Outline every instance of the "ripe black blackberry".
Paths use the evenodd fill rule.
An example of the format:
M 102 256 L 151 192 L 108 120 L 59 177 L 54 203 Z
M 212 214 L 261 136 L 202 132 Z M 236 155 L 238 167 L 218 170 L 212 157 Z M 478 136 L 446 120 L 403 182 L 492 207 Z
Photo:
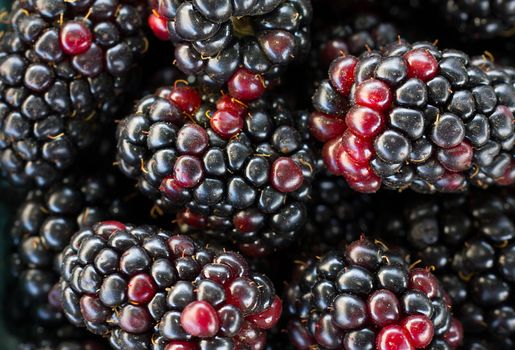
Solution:
M 149 18 L 149 23 L 155 34 L 163 40 L 171 40 L 175 45 L 175 65 L 185 73 L 198 76 L 205 83 L 219 85 L 229 80 L 238 67 L 243 67 L 255 74 L 276 77 L 286 65 L 305 56 L 310 48 L 310 24 L 312 17 L 311 0 L 259 0 L 243 2 L 237 2 L 229 0 L 216 1 L 206 0 L 191 0 L 172 1 L 152 0 L 153 13 Z
M 464 195 L 429 198 L 418 196 L 403 204 L 398 203 L 396 210 L 383 211 L 384 218 L 377 220 L 381 231 L 390 239 L 396 239 L 404 244 L 408 244 L 414 259 L 421 259 L 424 264 L 432 265 L 436 268 L 435 275 L 440 278 L 453 301 L 454 311 L 464 326 L 466 341 L 470 347 L 480 339 L 491 344 L 492 349 L 512 349 L 515 345 L 515 310 L 513 306 L 515 301 L 515 219 L 515 195 L 509 191 L 491 191 L 487 192 L 476 190 Z
M 350 56 L 337 58 L 331 65 L 328 80 L 323 80 L 313 98 L 314 111 L 311 116 L 310 128 L 315 138 L 325 143 L 323 153 L 325 164 L 332 173 L 343 176 L 352 188 L 362 192 L 374 192 L 383 187 L 397 190 L 407 188 L 426 193 L 463 191 L 471 184 L 485 188 L 492 185 L 509 185 L 515 182 L 514 142 L 515 78 L 514 70 L 472 60 L 465 53 L 455 50 L 440 50 L 430 43 L 408 43 L 399 41 L 382 52 L 367 52 L 358 58 Z
M 107 121 L 121 106 L 122 98 L 127 92 L 137 74 L 134 66 L 147 49 L 147 42 L 142 30 L 144 9 L 143 4 L 129 0 L 115 1 L 111 0 L 59 1 L 50 0 L 32 1 L 14 1 L 10 16 L 8 29 L 0 41 L 0 171 L 15 184 L 46 186 L 74 163 L 78 154 L 92 144 L 103 127 L 98 122 Z
M 319 347 L 326 349 L 372 349 L 382 350 L 405 349 L 456 349 L 461 343 L 463 334 L 460 323 L 452 317 L 448 298 L 436 278 L 426 269 L 409 267 L 402 256 L 390 250 L 383 243 L 373 243 L 363 238 L 350 244 L 342 251 L 332 251 L 301 264 L 287 291 L 287 310 L 290 316 L 288 328 L 292 344 L 299 350 L 304 350 Z
M 75 174 L 66 177 L 45 190 L 36 189 L 29 192 L 19 208 L 10 232 L 14 251 L 11 257 L 11 273 L 15 280 L 12 295 L 15 300 L 7 305 L 12 320 L 17 327 L 26 323 L 36 326 L 44 326 L 50 328 L 59 328 L 65 324 L 60 303 L 60 294 L 58 286 L 59 276 L 60 253 L 68 244 L 73 234 L 78 230 L 109 217 L 119 218 L 128 216 L 128 207 L 119 190 L 120 178 L 102 172 L 102 175 L 84 176 Z
M 266 330 L 274 326 L 280 317 L 282 306 L 281 300 L 275 295 L 274 287 L 266 276 L 250 271 L 246 262 L 239 254 L 201 246 L 190 237 L 178 235 L 150 226 L 134 226 L 119 222 L 110 221 L 97 223 L 93 228 L 79 231 L 63 254 L 62 275 L 61 283 L 64 309 L 67 317 L 77 326 L 85 326 L 92 332 L 109 338 L 111 346 L 115 349 L 153 349 L 160 350 L 173 348 L 194 349 L 249 349 L 263 348 L 266 343 Z
M 375 215 L 371 208 L 378 206 L 376 204 L 377 198 L 364 194 L 358 194 L 347 186 L 344 180 L 341 178 L 329 175 L 321 175 L 313 182 L 312 199 L 308 208 L 308 219 L 303 232 L 302 247 L 312 255 L 314 247 L 327 250 L 331 247 L 342 242 L 351 242 L 358 239 L 360 235 L 372 232 L 371 224 Z
M 473 0 L 469 1 L 453 0 L 440 0 L 449 24 L 456 28 L 462 33 L 473 38 L 490 38 L 502 35 L 512 35 L 515 28 L 515 1 L 511 0 Z
M 202 103 L 196 89 L 177 84 L 173 89 L 163 88 L 139 101 L 133 113 L 120 122 L 118 132 L 118 160 L 120 168 L 125 174 L 138 180 L 138 188 L 162 209 L 177 213 L 179 223 L 201 230 L 218 238 L 226 237 L 238 244 L 243 253 L 251 255 L 262 255 L 291 243 L 305 222 L 306 216 L 305 204 L 309 199 L 315 168 L 314 157 L 296 124 L 296 119 L 280 98 L 256 100 L 247 104 L 225 95 L 219 96 L 215 103 Z

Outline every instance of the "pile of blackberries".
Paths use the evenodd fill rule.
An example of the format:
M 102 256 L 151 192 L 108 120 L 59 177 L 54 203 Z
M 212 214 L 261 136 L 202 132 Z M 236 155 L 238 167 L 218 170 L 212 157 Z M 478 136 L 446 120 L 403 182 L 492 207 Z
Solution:
M 515 0 L 363 0 L 15 0 L 2 14 L 4 32 L 0 32 L 0 211 L 4 259 L 2 316 L 9 350 L 327 350 L 334 349 L 357 350 L 514 350 L 515 344 Z

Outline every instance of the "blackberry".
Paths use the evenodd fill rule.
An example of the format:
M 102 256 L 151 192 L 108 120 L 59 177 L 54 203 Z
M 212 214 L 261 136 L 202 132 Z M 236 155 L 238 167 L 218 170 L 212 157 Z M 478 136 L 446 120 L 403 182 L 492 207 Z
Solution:
M 15 301 L 6 306 L 10 309 L 10 317 L 18 327 L 28 321 L 33 325 L 58 328 L 65 324 L 60 303 L 60 293 L 57 284 L 59 280 L 60 253 L 69 243 L 72 236 L 77 230 L 109 217 L 128 217 L 128 206 L 120 196 L 116 185 L 120 179 L 110 174 L 102 173 L 102 175 L 70 175 L 45 190 L 37 189 L 30 191 L 19 207 L 10 231 L 14 252 L 11 257 L 11 273 L 15 280 L 15 285 L 12 292 Z
M 312 200 L 308 208 L 308 219 L 303 232 L 302 246 L 312 255 L 314 247 L 323 251 L 327 251 L 331 245 L 338 244 L 342 241 L 349 242 L 356 240 L 364 233 L 368 234 L 372 230 L 371 225 L 373 221 L 374 215 L 372 208 L 375 208 L 377 199 L 365 194 L 364 195 L 358 194 L 350 189 L 342 178 L 328 175 L 320 175 L 313 184 L 313 193 Z
M 175 44 L 175 65 L 185 73 L 198 76 L 201 81 L 210 85 L 219 85 L 227 82 L 238 68 L 244 68 L 254 74 L 264 75 L 274 78 L 283 70 L 284 66 L 305 56 L 310 48 L 310 24 L 312 17 L 311 0 L 258 0 L 245 2 L 226 0 L 219 1 L 203 0 L 187 0 L 173 1 L 155 0 L 152 2 L 153 12 L 149 18 L 149 23 L 155 34 L 162 40 L 170 39 Z
M 368 50 L 377 50 L 382 48 L 398 39 L 399 31 L 395 24 L 384 20 L 375 14 L 359 13 L 351 19 L 345 21 L 341 24 L 327 28 L 322 22 L 322 27 L 316 33 L 313 38 L 314 54 L 310 62 L 321 68 L 326 72 L 332 61 L 342 55 L 359 55 Z
M 147 42 L 142 30 L 143 3 L 129 1 L 97 0 L 60 2 L 52 0 L 30 1 L 19 0 L 14 2 L 9 19 L 9 28 L 0 40 L 0 169 L 14 184 L 46 186 L 59 177 L 62 172 L 76 162 L 77 155 L 93 144 L 96 136 L 103 128 L 98 122 L 107 121 L 120 109 L 123 96 L 129 89 L 137 75 L 134 66 L 146 50 Z
M 392 240 L 396 239 L 408 245 L 413 257 L 436 267 L 435 275 L 440 278 L 453 301 L 455 314 L 463 322 L 466 342 L 470 339 L 469 348 L 473 348 L 472 344 L 479 338 L 491 344 L 490 349 L 512 349 L 515 345 L 515 310 L 513 310 L 515 281 L 513 263 L 515 259 L 515 195 L 507 191 L 472 191 L 463 195 L 443 196 L 431 198 L 416 196 L 402 205 L 398 205 L 395 211 L 384 211 L 384 218 L 378 220 L 382 232 Z
M 513 34 L 515 27 L 515 1 L 511 0 L 474 0 L 470 1 L 450 0 L 441 0 L 448 22 L 462 33 L 474 38 L 491 38 L 496 36 Z
M 513 159 L 515 95 L 515 70 L 488 64 L 483 65 L 457 50 L 440 50 L 431 44 L 422 42 L 413 45 L 400 41 L 381 52 L 367 52 L 358 58 L 351 56 L 340 57 L 331 64 L 328 80 L 323 80 L 313 98 L 314 111 L 311 116 L 310 125 L 313 136 L 324 143 L 323 156 L 325 164 L 332 173 L 343 176 L 354 190 L 365 192 L 375 192 L 381 187 L 398 190 L 408 188 L 423 193 L 464 191 L 470 183 L 485 188 L 492 185 L 509 185 L 515 181 L 515 163 Z
M 266 276 L 250 271 L 246 262 L 239 254 L 201 246 L 190 237 L 178 235 L 150 226 L 136 226 L 111 221 L 97 223 L 93 228 L 79 231 L 72 239 L 71 245 L 65 249 L 62 267 L 62 290 L 64 311 L 71 322 L 78 326 L 86 326 L 91 332 L 108 337 L 113 349 L 165 349 L 175 348 L 194 349 L 253 349 L 265 347 L 266 339 L 265 330 L 271 328 L 278 321 L 282 307 L 281 301 L 275 294 L 274 287 Z
M 202 103 L 198 93 L 193 87 L 177 84 L 173 89 L 163 88 L 139 101 L 133 113 L 120 122 L 118 132 L 118 161 L 120 168 L 125 174 L 138 180 L 138 188 L 154 201 L 159 208 L 176 213 L 179 223 L 215 236 L 219 239 L 225 237 L 235 242 L 243 253 L 250 255 L 263 255 L 291 243 L 306 221 L 305 203 L 309 200 L 311 189 L 310 184 L 315 171 L 315 161 L 309 145 L 302 137 L 302 131 L 296 124 L 296 118 L 286 107 L 280 98 L 256 100 L 247 104 L 226 95 L 214 99 L 215 103 L 208 102 Z
M 363 238 L 350 244 L 342 251 L 332 251 L 301 264 L 287 292 L 287 310 L 290 316 L 288 330 L 292 344 L 298 349 L 322 348 L 327 349 L 376 349 L 380 350 L 401 349 L 453 349 L 459 346 L 462 340 L 462 330 L 460 322 L 452 317 L 447 297 L 436 278 L 427 269 L 409 267 L 403 257 L 388 249 L 384 244 L 374 243 Z

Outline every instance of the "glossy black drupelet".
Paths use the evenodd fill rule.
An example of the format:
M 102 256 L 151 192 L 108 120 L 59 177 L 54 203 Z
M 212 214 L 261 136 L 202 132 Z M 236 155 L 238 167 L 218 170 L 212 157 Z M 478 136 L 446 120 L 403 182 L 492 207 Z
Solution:
M 0 171 L 15 184 L 45 186 L 58 178 L 63 171 L 75 162 L 77 155 L 93 144 L 96 136 L 103 128 L 101 122 L 107 122 L 121 108 L 121 100 L 137 77 L 135 65 L 147 49 L 148 44 L 142 30 L 144 9 L 141 2 L 101 0 L 67 1 L 44 0 L 40 1 L 15 1 L 9 19 L 8 29 L 0 41 Z M 84 44 L 74 46 L 74 41 Z M 68 42 L 68 46 L 63 45 L 63 40 Z
M 295 115 L 288 110 L 281 99 L 261 99 L 244 106 L 241 129 L 231 137 L 223 137 L 212 127 L 217 117 L 227 115 L 213 104 L 205 103 L 196 109 L 193 115 L 183 114 L 170 99 L 172 89 L 163 88 L 154 95 L 143 98 L 137 105 L 133 114 L 127 117 L 118 126 L 118 155 L 119 167 L 125 174 L 138 180 L 138 188 L 161 208 L 176 212 L 180 223 L 213 235 L 219 239 L 225 237 L 236 243 L 245 255 L 263 255 L 291 243 L 306 221 L 306 204 L 311 193 L 311 183 L 315 170 L 315 161 L 309 145 L 304 139 L 302 130 L 297 127 Z M 284 189 L 283 179 L 289 185 L 295 185 Z M 241 107 L 241 102 L 234 102 L 237 106 Z
M 187 0 L 173 1 L 153 0 L 154 16 L 167 27 L 167 36 L 175 45 L 175 63 L 184 73 L 198 76 L 205 83 L 219 85 L 227 81 L 238 67 L 244 67 L 255 73 L 275 77 L 290 63 L 300 59 L 306 55 L 310 47 L 310 24 L 312 17 L 311 0 L 261 0 L 245 1 L 223 0 L 214 1 L 208 0 Z
M 351 243 L 341 250 L 334 250 L 299 264 L 298 270 L 294 274 L 287 291 L 286 301 L 289 318 L 288 330 L 292 344 L 297 349 L 309 349 L 313 347 L 328 349 L 342 349 L 381 350 L 396 349 L 384 343 L 386 330 L 403 328 L 404 320 L 414 317 L 423 319 L 426 325 L 432 325 L 433 331 L 417 344 L 405 335 L 398 335 L 406 338 L 402 348 L 441 349 L 453 349 L 462 341 L 461 328 L 452 316 L 447 298 L 435 277 L 427 269 L 410 267 L 401 250 L 388 249 L 381 241 L 374 243 L 363 238 Z M 457 336 L 450 337 L 451 333 Z
M 462 33 L 473 38 L 490 38 L 503 35 L 512 35 L 515 28 L 515 0 L 473 0 L 469 1 L 451 0 L 441 0 L 444 13 L 450 25 L 457 29 Z
M 466 342 L 472 349 L 477 337 L 490 345 L 492 349 L 512 349 L 515 344 L 515 311 L 513 306 L 515 282 L 515 196 L 508 191 L 495 191 L 488 193 L 475 190 L 466 195 L 430 198 L 417 196 L 404 204 L 399 203 L 395 211 L 383 211 L 383 218 L 378 217 L 379 231 L 392 240 L 399 239 L 411 251 L 414 259 L 421 259 L 424 264 L 436 266 L 435 274 L 443 283 L 453 302 L 455 312 L 464 326 Z
M 323 81 L 313 97 L 312 131 L 319 140 L 325 142 L 324 156 L 326 164 L 333 173 L 343 175 L 351 186 L 359 191 L 374 192 L 380 188 L 399 189 L 409 188 L 423 193 L 463 191 L 471 184 L 484 188 L 494 185 L 509 185 L 515 182 L 514 150 L 515 70 L 494 65 L 485 58 L 473 59 L 463 52 L 451 49 L 441 50 L 429 43 L 416 43 L 396 42 L 381 52 L 368 52 L 357 58 L 346 56 L 334 61 L 329 72 L 329 80 Z
M 280 299 L 275 295 L 274 287 L 267 277 L 250 270 L 246 261 L 239 254 L 201 246 L 190 237 L 178 235 L 150 226 L 134 226 L 112 221 L 99 223 L 92 228 L 79 231 L 72 239 L 71 245 L 64 252 L 62 270 L 62 294 L 65 313 L 73 324 L 86 327 L 92 332 L 109 338 L 112 347 L 119 350 L 162 349 L 182 345 L 186 348 L 231 350 L 236 348 L 246 350 L 264 347 L 266 340 L 265 330 L 271 328 L 278 321 L 282 306 Z M 199 308 L 203 309 L 199 313 L 192 311 Z
M 59 289 L 55 286 L 59 279 L 60 253 L 69 243 L 72 236 L 77 230 L 91 225 L 108 217 L 120 218 L 126 216 L 128 210 L 117 189 L 116 184 L 120 179 L 110 174 L 94 176 L 70 175 L 45 190 L 31 190 L 19 208 L 10 232 L 14 250 L 10 267 L 11 273 L 16 280 L 12 293 L 14 300 L 8 305 L 9 317 L 19 326 L 28 323 L 36 327 L 61 328 L 65 323 L 60 304 Z

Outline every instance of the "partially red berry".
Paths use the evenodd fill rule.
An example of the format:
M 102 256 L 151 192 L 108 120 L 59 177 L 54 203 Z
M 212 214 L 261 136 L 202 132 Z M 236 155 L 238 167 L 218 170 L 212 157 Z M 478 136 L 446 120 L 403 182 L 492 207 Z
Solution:
M 369 165 L 367 164 L 360 163 L 352 158 L 343 148 L 343 145 L 338 156 L 337 161 L 338 167 L 345 176 L 347 180 L 362 181 L 369 178 L 374 175 L 373 171 Z
M 368 178 L 357 181 L 352 180 L 350 179 L 346 179 L 349 186 L 350 187 L 354 190 L 358 192 L 365 193 L 374 193 L 378 191 L 380 189 L 381 185 L 381 179 L 374 174 L 373 174 Z
M 92 44 L 92 34 L 88 27 L 84 23 L 77 21 L 68 21 L 62 26 L 60 34 L 60 39 L 61 47 L 66 54 L 73 55 L 78 55 L 85 52 L 89 49 Z
M 409 335 L 406 330 L 401 327 L 397 325 L 392 325 L 382 328 L 377 337 L 376 344 L 376 350 L 415 350 L 415 347 L 411 344 L 411 340 Z
M 181 327 L 188 333 L 195 337 L 206 338 L 215 336 L 219 330 L 219 321 L 217 313 L 211 304 L 204 301 L 195 301 L 186 306 L 182 312 L 180 317 Z
M 169 99 L 183 112 L 191 115 L 199 108 L 201 104 L 201 100 L 200 96 L 198 92 L 195 88 L 189 86 L 181 85 L 176 84 L 172 90 L 170 94 Z
M 270 174 L 270 178 L 272 185 L 277 191 L 286 193 L 295 191 L 301 187 L 304 180 L 302 169 L 297 163 L 290 158 L 284 157 L 280 157 L 274 161 L 271 167 Z
M 424 348 L 428 346 L 431 342 L 433 338 L 434 332 L 434 327 L 432 322 L 427 316 L 421 315 L 412 315 L 405 318 L 402 322 L 402 327 L 407 331 L 410 336 L 412 344 L 416 348 Z
M 177 137 L 176 144 L 177 148 L 182 154 L 195 155 L 202 155 L 209 145 L 209 137 L 205 129 L 200 126 L 201 125 L 190 123 L 186 123 L 179 131 Z
M 85 320 L 92 322 L 104 322 L 107 318 L 109 314 L 108 310 L 101 302 L 98 298 L 88 295 L 84 295 L 80 300 L 80 308 Z
M 458 172 L 468 170 L 472 166 L 473 152 L 473 148 L 468 142 L 464 141 L 458 145 L 452 148 L 444 149 L 439 150 L 437 157 L 440 163 L 448 170 L 454 172 Z
M 134 276 L 129 280 L 127 294 L 129 301 L 135 304 L 145 304 L 149 302 L 154 296 L 156 292 L 156 287 L 152 279 L 149 275 L 145 274 L 139 274 Z
M 345 118 L 345 122 L 347 126 L 354 134 L 359 135 L 365 138 L 371 138 L 377 135 L 383 128 L 385 123 L 384 118 L 380 113 L 370 108 L 361 106 L 353 106 L 348 112 Z
M 254 100 L 259 98 L 263 95 L 266 90 L 266 87 L 264 83 L 263 78 L 259 75 L 248 70 L 244 68 L 240 68 L 240 69 L 236 71 L 228 82 L 228 87 L 230 95 L 235 98 L 243 101 L 247 101 Z
M 371 294 L 368 300 L 368 308 L 369 316 L 371 320 L 376 326 L 381 327 L 394 323 L 398 320 L 400 313 L 400 304 L 395 294 L 390 291 L 385 289 L 375 291 L 373 294 Z
M 151 317 L 148 312 L 145 308 L 141 306 L 137 306 L 129 304 L 124 307 L 121 311 L 119 317 L 119 324 L 122 329 L 127 332 L 132 333 L 138 334 L 143 333 L 149 330 L 152 325 L 152 321 Z
M 329 69 L 329 77 L 332 84 L 339 93 L 345 96 L 349 95 L 350 92 L 355 80 L 355 72 L 358 61 L 358 59 L 352 56 L 344 56 L 336 59 L 331 65 Z
M 438 63 L 432 54 L 428 50 L 424 49 L 413 49 L 408 52 L 404 55 L 404 59 L 406 60 L 408 68 L 408 76 L 411 78 L 417 78 L 425 82 L 435 77 L 438 72 Z
M 345 121 L 341 118 L 329 115 L 319 112 L 314 112 L 310 114 L 309 124 L 309 128 L 311 133 L 317 140 L 322 142 L 326 142 L 337 136 L 341 135 L 346 129 Z
M 231 111 L 221 111 L 217 110 L 212 116 L 210 120 L 210 124 L 212 129 L 220 136 L 225 139 L 229 139 L 239 133 L 242 129 L 244 125 L 244 121 L 242 117 L 235 113 Z
M 410 288 L 420 291 L 425 294 L 430 298 L 436 297 L 440 295 L 439 285 L 438 281 L 431 272 L 424 268 L 415 268 L 410 271 L 409 276 L 409 282 Z
M 342 144 L 343 150 L 359 164 L 367 164 L 372 157 L 374 152 L 372 143 L 368 140 L 357 136 L 349 130 L 348 130 L 343 133 L 342 138 Z
M 168 25 L 166 19 L 163 18 L 154 13 L 153 13 L 149 15 L 148 20 L 148 24 L 150 28 L 153 32 L 155 36 L 159 39 L 164 41 L 169 40 L 170 36 L 169 34 Z
M 462 174 L 453 172 L 447 172 L 436 181 L 435 185 L 438 187 L 439 191 L 446 193 L 446 191 L 450 193 L 460 191 L 464 189 L 466 185 L 465 178 Z
M 242 102 L 229 95 L 222 95 L 218 100 L 216 104 L 216 109 L 219 111 L 226 111 L 239 116 L 239 117 L 243 118 L 247 111 L 247 106 Z
M 201 161 L 197 158 L 193 156 L 185 155 L 179 157 L 176 161 L 174 167 L 174 177 L 178 185 L 185 188 L 190 188 L 194 187 L 203 179 L 204 175 L 204 170 Z
M 248 319 L 250 321 L 254 324 L 261 329 L 270 329 L 276 325 L 281 315 L 282 311 L 282 302 L 280 298 L 276 296 L 272 304 L 269 308 L 262 312 L 258 314 L 250 316 Z
M 354 97 L 355 103 L 362 106 L 368 107 L 376 111 L 381 112 L 387 110 L 390 106 L 392 102 L 392 93 L 388 85 L 380 80 L 374 79 L 368 79 L 357 86 Z
M 182 223 L 194 228 L 200 229 L 201 228 L 205 228 L 207 224 L 207 220 L 205 216 L 195 213 L 192 211 L 188 209 L 187 209 L 176 215 L 178 216 L 177 217 L 177 222 Z

